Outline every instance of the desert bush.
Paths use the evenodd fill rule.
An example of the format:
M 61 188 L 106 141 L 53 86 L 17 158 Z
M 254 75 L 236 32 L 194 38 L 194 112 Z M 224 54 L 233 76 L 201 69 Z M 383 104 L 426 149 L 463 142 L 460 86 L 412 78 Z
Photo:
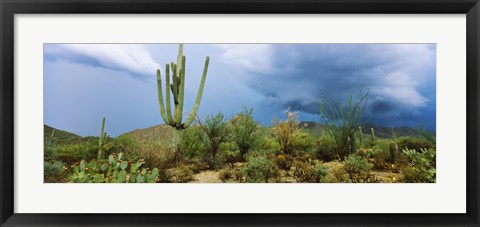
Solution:
M 339 158 L 336 153 L 336 149 L 335 142 L 332 137 L 328 134 L 323 134 L 319 139 L 317 142 L 316 158 L 323 161 L 328 162 Z
M 279 144 L 277 142 L 271 135 L 272 133 L 271 134 L 272 129 L 270 128 L 261 128 L 261 133 L 259 136 L 259 141 L 257 146 L 255 150 L 262 150 L 275 151 L 276 154 L 280 154 L 283 153 L 279 150 L 281 149 Z
M 389 168 L 390 164 L 390 155 L 388 152 L 377 149 L 379 150 L 374 150 L 370 152 L 370 154 L 366 156 L 370 161 L 373 165 L 373 168 L 377 170 L 384 170 Z
M 285 154 L 289 154 L 293 151 L 294 145 L 298 136 L 300 135 L 301 131 L 299 124 L 298 117 L 298 112 L 291 112 L 288 108 L 283 112 L 287 115 L 287 119 L 283 120 L 279 120 L 275 117 L 273 120 L 273 126 L 271 132 L 272 136 L 280 146 L 280 150 Z
M 54 160 L 59 160 L 66 163 L 71 163 L 81 159 L 88 160 L 96 158 L 99 146 L 98 145 L 98 141 L 90 140 L 74 144 L 68 144 L 56 146 L 51 152 Z
M 224 183 L 228 181 L 233 178 L 233 176 L 230 171 L 229 169 L 224 169 L 219 172 L 219 179 L 220 179 L 222 183 Z
M 293 176 L 296 181 L 300 183 L 319 183 L 324 182 L 324 180 L 328 173 L 329 168 L 325 165 L 319 164 L 312 164 L 307 162 L 299 161 L 295 161 L 293 165 L 294 169 Z
M 111 143 L 107 143 L 103 148 L 106 153 L 106 154 L 119 153 L 123 153 L 125 158 L 127 159 L 134 160 L 139 159 L 141 156 L 140 151 L 141 147 L 141 143 L 137 140 L 134 138 L 128 135 L 123 135 L 114 139 Z
M 412 150 L 407 149 L 402 152 L 412 160 L 412 165 L 404 168 L 402 172 L 404 176 L 402 181 L 409 183 L 436 183 L 436 151 L 433 149 L 423 149 L 419 152 Z
M 316 142 L 314 137 L 309 133 L 302 130 L 301 130 L 299 134 L 294 142 L 293 146 L 294 150 L 300 151 L 300 153 L 307 153 L 313 151 L 313 149 L 315 149 Z
M 436 146 L 435 145 L 428 141 L 422 138 L 406 137 L 399 137 L 397 143 L 399 150 L 403 150 L 410 149 L 420 152 L 422 148 L 427 149 L 433 148 Z
M 245 182 L 250 183 L 259 183 L 263 182 L 268 183 L 269 180 L 277 176 L 277 168 L 276 163 L 272 160 L 266 157 L 262 156 L 257 157 L 249 158 L 248 162 L 245 165 L 240 171 L 242 176 L 245 180 Z
M 165 179 L 168 181 L 166 182 L 179 183 L 185 183 L 189 182 L 193 180 L 193 172 L 191 168 L 187 165 L 183 165 L 183 164 L 175 168 L 168 171 L 167 170 L 169 179 Z
M 372 176 L 370 172 L 370 171 L 374 164 L 370 164 L 367 160 L 356 155 L 351 155 L 344 159 L 344 168 L 345 170 L 348 174 L 352 183 L 366 183 Z
M 259 124 L 253 119 L 253 108 L 248 109 L 243 105 L 243 110 L 234 117 L 232 119 L 230 122 L 231 124 L 231 129 L 233 141 L 235 142 L 240 152 L 240 156 L 242 160 L 244 160 L 246 153 L 256 146 L 258 143 L 259 128 Z
M 328 175 L 324 178 L 324 182 L 333 183 L 337 183 L 348 182 L 349 180 L 349 176 L 345 171 L 343 163 L 337 160 L 332 162 L 327 163 L 323 164 L 329 168 Z
M 147 166 L 156 167 L 162 172 L 166 169 L 174 166 L 180 163 L 181 159 L 180 155 L 178 150 L 174 149 L 173 145 L 162 145 L 152 142 L 149 143 L 141 144 L 136 152 L 136 156 L 133 156 L 134 160 L 143 157 L 144 161 Z
M 108 159 L 97 160 L 93 160 L 87 163 L 83 160 L 72 165 L 70 168 L 66 167 L 66 170 L 70 172 L 69 178 L 70 182 L 79 183 L 154 183 L 159 181 L 159 171 L 157 168 L 151 169 L 147 167 L 142 167 L 145 163 L 143 159 L 141 159 L 136 162 L 131 162 L 123 159 L 123 153 L 119 153 L 118 156 L 115 154 L 110 154 Z
M 208 162 L 208 163 L 212 169 L 217 169 L 221 164 L 221 160 L 218 160 L 217 153 L 218 155 L 219 148 L 222 143 L 226 142 L 229 137 L 229 133 L 226 120 L 221 112 L 220 112 L 214 116 L 209 115 L 203 123 L 198 117 L 197 120 L 200 129 L 205 135 L 204 143 L 206 144 L 206 153 L 205 151 L 206 156 L 204 160 Z
M 65 182 L 67 179 L 67 171 L 65 171 L 65 166 L 63 162 L 59 161 L 44 161 L 44 183 L 48 183 Z
M 205 150 L 205 146 L 203 142 L 203 138 L 202 138 L 204 135 L 200 129 L 195 125 L 191 125 L 193 126 L 189 127 L 182 132 L 181 135 L 180 146 L 179 144 L 181 154 L 184 159 L 190 161 L 196 158 L 200 157 L 201 153 Z
M 358 89 L 358 93 L 353 98 L 353 94 L 350 94 L 344 102 L 336 98 L 331 101 L 327 98 L 323 98 L 320 104 L 320 113 L 321 119 L 325 124 L 335 143 L 336 151 L 337 155 L 342 159 L 352 153 L 355 149 L 355 132 L 361 125 L 362 113 L 368 101 L 368 95 L 369 91 L 363 92 L 363 86 Z
M 242 175 L 239 168 L 235 168 L 231 167 L 232 168 L 222 169 L 219 173 L 219 178 L 223 183 L 228 182 L 242 182 Z
M 243 156 L 240 155 L 240 151 L 236 148 L 236 146 L 235 142 L 231 141 L 227 142 L 225 142 L 220 145 L 219 152 L 219 159 L 226 163 L 228 163 L 230 164 L 243 161 Z

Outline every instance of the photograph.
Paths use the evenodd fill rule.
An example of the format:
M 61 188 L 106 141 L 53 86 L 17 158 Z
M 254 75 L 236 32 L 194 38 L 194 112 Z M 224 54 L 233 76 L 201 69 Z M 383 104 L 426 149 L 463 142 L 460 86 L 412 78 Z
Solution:
M 43 43 L 43 122 L 44 128 L 43 183 L 436 183 L 436 101 L 437 47 L 435 43 Z

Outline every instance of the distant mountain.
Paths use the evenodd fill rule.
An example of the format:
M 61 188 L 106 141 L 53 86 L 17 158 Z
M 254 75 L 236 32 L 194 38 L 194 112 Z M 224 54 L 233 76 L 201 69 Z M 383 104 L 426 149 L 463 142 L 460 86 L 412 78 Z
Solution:
M 166 140 L 170 140 L 172 135 L 172 131 L 170 126 L 163 124 L 162 125 L 158 125 L 147 128 L 141 129 L 137 129 L 123 134 L 116 138 L 118 138 L 124 136 L 128 136 L 133 138 L 143 143 L 148 142 L 161 141 Z
M 137 129 L 123 134 L 118 137 L 127 136 L 135 139 L 143 143 L 155 142 L 170 141 L 172 136 L 172 131 L 169 125 L 162 124 L 142 129 Z M 88 137 L 82 137 L 76 134 L 53 128 L 47 125 L 44 125 L 44 140 L 46 144 L 53 138 L 57 144 L 68 144 L 82 142 L 90 140 L 97 139 L 97 137 L 90 136 Z M 370 135 L 370 129 L 374 128 L 376 137 L 388 139 L 391 138 L 391 128 L 383 127 L 368 123 L 362 127 L 362 132 L 366 135 Z M 326 133 L 327 129 L 325 125 L 315 122 L 310 121 L 306 122 L 300 122 L 300 127 L 307 130 L 315 136 L 319 136 Z M 407 127 L 399 127 L 394 129 L 398 137 L 404 136 L 417 137 L 421 136 L 413 128 Z
M 389 128 L 376 125 L 369 123 L 367 123 L 362 126 L 362 133 L 370 135 L 371 133 L 371 128 L 373 128 L 375 132 L 375 136 L 381 138 L 391 138 L 392 134 L 392 128 Z M 327 129 L 325 125 L 315 122 L 309 121 L 307 122 L 301 122 L 300 127 L 305 129 L 316 136 L 320 136 L 321 134 L 326 133 Z M 393 129 L 398 137 L 405 136 L 416 137 L 420 137 L 420 136 L 415 129 L 408 127 L 398 127 Z
M 54 128 L 47 125 L 44 125 L 44 143 L 46 144 L 51 141 L 56 143 L 57 144 L 68 144 L 81 142 L 86 140 L 86 138 L 84 138 L 76 134 Z

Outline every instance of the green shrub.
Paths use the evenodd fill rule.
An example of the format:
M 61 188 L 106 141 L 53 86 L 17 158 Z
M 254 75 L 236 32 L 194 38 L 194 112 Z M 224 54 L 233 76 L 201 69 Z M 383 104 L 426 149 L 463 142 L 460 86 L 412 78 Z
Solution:
M 310 152 L 314 149 L 315 149 L 316 142 L 312 135 L 309 133 L 302 130 L 294 142 L 293 147 L 295 148 L 293 149 L 302 152 L 300 153 Z
M 344 168 L 353 183 L 366 183 L 371 177 L 370 171 L 374 164 L 370 164 L 367 160 L 356 155 L 351 155 L 344 159 Z
M 145 163 L 143 159 L 141 159 L 133 163 L 123 159 L 123 153 L 119 153 L 118 156 L 115 154 L 110 154 L 107 160 L 93 160 L 87 163 L 83 160 L 72 165 L 71 168 L 66 168 L 70 173 L 69 178 L 70 182 L 77 183 L 154 183 L 159 181 L 159 170 L 155 168 L 151 170 L 149 168 L 142 167 Z
M 127 159 L 134 160 L 139 159 L 141 156 L 140 151 L 141 147 L 141 143 L 139 141 L 132 137 L 128 135 L 123 135 L 114 139 L 111 143 L 107 143 L 104 147 L 104 151 L 108 154 L 117 153 L 123 153 L 125 158 Z
M 180 142 L 180 150 L 183 158 L 190 161 L 196 158 L 200 157 L 200 156 L 205 149 L 205 146 L 203 142 L 203 134 L 198 127 L 194 125 L 194 126 L 189 127 L 182 132 L 181 135 L 182 138 Z
M 80 142 L 75 144 L 71 144 L 61 145 L 57 146 L 50 151 L 52 155 L 54 160 L 59 160 L 66 163 L 71 163 L 81 159 L 88 160 L 96 158 L 98 151 L 99 146 L 97 140 L 86 140 L 88 141 Z
M 204 160 L 207 161 L 211 169 L 217 169 L 222 163 L 218 156 L 218 152 L 221 144 L 227 141 L 230 136 L 229 131 L 227 126 L 227 122 L 223 114 L 220 112 L 214 116 L 208 116 L 203 123 L 201 120 L 197 119 L 197 123 L 199 124 L 199 128 L 204 134 L 204 144 L 206 145 L 206 149 L 204 153 L 205 157 Z
M 259 125 L 253 118 L 253 108 L 247 109 L 244 105 L 242 112 L 241 112 L 231 119 L 230 123 L 233 141 L 235 142 L 239 150 L 241 159 L 244 160 L 246 154 L 253 148 L 258 144 Z
M 430 149 L 435 147 L 435 145 L 428 141 L 422 138 L 404 137 L 399 137 L 397 143 L 399 151 L 400 150 L 412 149 L 420 153 L 421 149 Z
M 54 161 L 52 162 L 48 161 L 44 161 L 44 183 L 48 183 L 65 182 L 67 177 L 67 171 L 65 171 L 66 168 L 63 162 L 59 161 Z
M 295 169 L 293 173 L 294 178 L 297 182 L 302 183 L 319 183 L 324 182 L 324 180 L 327 175 L 329 170 L 328 166 L 320 164 L 314 165 L 311 164 L 307 162 L 297 161 L 295 161 L 293 165 Z
M 402 152 L 412 160 L 412 165 L 404 168 L 402 172 L 404 176 L 403 177 L 403 181 L 409 183 L 436 183 L 436 151 L 433 149 L 425 150 L 427 149 L 421 149 L 421 153 L 414 150 L 409 150 L 407 149 Z
M 285 154 L 290 154 L 293 152 L 294 146 L 298 137 L 302 133 L 299 125 L 298 116 L 298 112 L 292 112 L 288 109 L 283 112 L 287 115 L 287 119 L 283 120 L 279 120 L 275 117 L 273 120 L 273 126 L 271 129 L 271 135 L 280 146 L 281 152 Z
M 277 167 L 274 161 L 266 157 L 262 156 L 250 158 L 243 168 L 241 170 L 241 174 L 247 183 L 259 183 L 263 182 L 268 183 L 269 180 L 277 176 Z
M 185 183 L 189 182 L 193 180 L 193 172 L 191 168 L 189 166 L 185 165 L 181 165 L 176 168 L 172 169 L 169 172 L 168 170 L 168 175 L 169 179 L 165 181 L 167 182 L 178 183 Z
M 328 134 L 323 134 L 319 139 L 317 142 L 317 145 L 316 158 L 323 161 L 328 162 L 339 158 L 336 153 L 336 147 L 335 142 L 332 137 Z

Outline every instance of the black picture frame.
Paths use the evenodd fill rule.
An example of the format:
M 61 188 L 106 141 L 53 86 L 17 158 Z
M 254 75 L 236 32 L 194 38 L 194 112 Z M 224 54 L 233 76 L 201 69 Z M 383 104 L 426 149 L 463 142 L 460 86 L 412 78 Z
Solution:
M 0 90 L 0 122 L 0 220 L 1 226 L 152 226 L 303 226 L 436 226 L 479 226 L 479 154 L 479 101 L 480 52 L 479 48 L 480 34 L 480 0 L 242 0 L 144 0 L 140 1 L 130 0 L 90 0 L 78 1 L 56 0 L 0 0 L 1 23 Z M 466 214 L 286 214 L 78 214 L 27 214 L 14 212 L 14 45 L 14 14 L 95 14 L 99 13 L 107 14 L 144 14 L 201 13 L 218 14 L 231 13 L 254 14 L 258 13 L 303 14 L 337 13 L 352 14 L 366 13 L 381 14 L 466 14 L 467 22 L 467 66 L 467 132 L 467 167 Z

